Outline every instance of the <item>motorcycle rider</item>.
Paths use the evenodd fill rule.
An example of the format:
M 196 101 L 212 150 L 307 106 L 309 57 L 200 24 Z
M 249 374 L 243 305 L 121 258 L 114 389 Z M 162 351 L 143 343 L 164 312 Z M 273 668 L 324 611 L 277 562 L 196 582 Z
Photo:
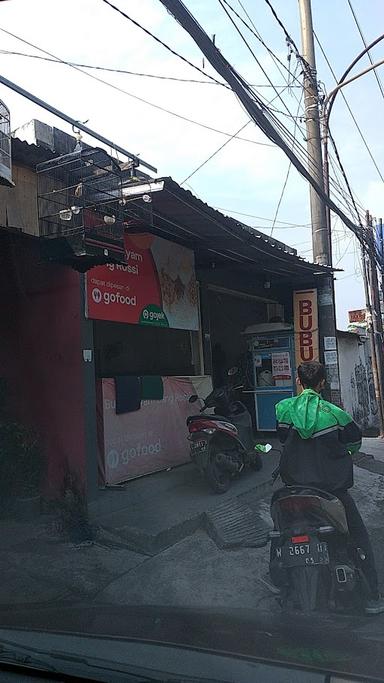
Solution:
M 353 464 L 351 455 L 359 451 L 361 444 L 361 430 L 348 413 L 337 406 L 322 399 L 321 394 L 326 381 L 325 366 L 318 362 L 308 362 L 300 365 L 298 369 L 298 385 L 303 389 L 299 395 L 281 401 L 276 405 L 277 433 L 280 442 L 284 444 L 279 469 L 284 484 L 310 486 L 332 493 L 339 498 L 344 506 L 351 538 L 355 546 L 362 549 L 366 557 L 363 563 L 363 569 L 371 594 L 366 603 L 365 612 L 369 614 L 378 614 L 384 612 L 384 600 L 380 595 L 378 589 L 378 581 L 374 557 L 367 530 L 353 499 L 348 491 L 353 485 Z

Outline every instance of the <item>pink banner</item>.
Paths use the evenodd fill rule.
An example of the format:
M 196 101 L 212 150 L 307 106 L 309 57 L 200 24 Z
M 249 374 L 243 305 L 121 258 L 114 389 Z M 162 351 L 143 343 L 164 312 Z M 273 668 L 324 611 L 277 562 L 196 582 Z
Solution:
M 104 472 L 106 484 L 116 484 L 135 477 L 189 462 L 189 443 L 187 439 L 188 433 L 186 422 L 187 417 L 199 411 L 199 403 L 191 404 L 187 401 L 194 392 L 204 396 L 210 392 L 210 378 L 191 378 L 163 377 L 164 395 L 162 400 L 142 401 L 140 410 L 123 414 L 116 414 L 115 379 L 102 379 L 103 436 L 104 448 Z

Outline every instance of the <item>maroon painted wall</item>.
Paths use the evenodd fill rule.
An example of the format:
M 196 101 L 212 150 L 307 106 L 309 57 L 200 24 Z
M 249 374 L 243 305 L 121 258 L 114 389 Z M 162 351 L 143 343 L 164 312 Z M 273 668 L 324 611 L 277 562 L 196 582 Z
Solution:
M 8 380 L 12 395 L 12 402 L 19 419 L 36 428 L 40 434 L 47 461 L 47 475 L 43 492 L 49 499 L 59 495 L 66 464 L 81 482 L 85 484 L 85 445 L 84 400 L 81 341 L 81 295 L 79 274 L 68 267 L 44 263 L 41 258 L 39 241 L 17 236 L 10 238 L 0 237 L 0 375 Z

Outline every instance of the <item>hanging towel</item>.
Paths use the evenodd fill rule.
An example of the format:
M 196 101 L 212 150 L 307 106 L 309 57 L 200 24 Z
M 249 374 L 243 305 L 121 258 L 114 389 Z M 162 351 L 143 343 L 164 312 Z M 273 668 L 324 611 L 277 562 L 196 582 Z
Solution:
M 164 392 L 163 381 L 161 376 L 142 376 L 142 392 L 141 396 L 142 400 L 156 400 L 161 401 L 164 397 Z
M 119 376 L 115 378 L 116 406 L 116 414 L 122 414 L 136 411 L 140 409 L 141 405 L 141 385 L 140 378 L 136 376 Z

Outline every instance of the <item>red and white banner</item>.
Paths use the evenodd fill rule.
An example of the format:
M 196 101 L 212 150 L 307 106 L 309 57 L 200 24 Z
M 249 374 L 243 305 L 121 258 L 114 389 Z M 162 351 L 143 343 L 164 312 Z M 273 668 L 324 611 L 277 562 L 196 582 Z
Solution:
M 92 319 L 146 325 L 162 326 L 178 329 L 199 330 L 198 299 L 198 292 L 194 266 L 194 252 L 179 245 L 149 234 L 137 234 L 124 237 L 127 265 L 111 264 L 93 268 L 86 273 L 87 301 L 86 316 Z
M 350 323 L 365 323 L 366 321 L 367 313 L 366 309 L 360 309 L 356 310 L 350 311 L 348 313 Z
M 102 404 L 100 412 L 102 419 L 101 439 L 103 452 L 99 470 L 103 476 L 106 484 L 116 484 L 146 474 L 189 462 L 190 458 L 189 453 L 188 430 L 186 424 L 187 417 L 199 411 L 199 403 L 190 404 L 188 398 L 195 393 L 202 397 L 208 396 L 212 388 L 210 377 L 181 378 L 177 377 L 162 377 L 164 392 L 162 400 L 142 401 L 140 410 L 123 414 L 116 414 L 115 379 L 101 379 L 101 391 L 98 396 Z

